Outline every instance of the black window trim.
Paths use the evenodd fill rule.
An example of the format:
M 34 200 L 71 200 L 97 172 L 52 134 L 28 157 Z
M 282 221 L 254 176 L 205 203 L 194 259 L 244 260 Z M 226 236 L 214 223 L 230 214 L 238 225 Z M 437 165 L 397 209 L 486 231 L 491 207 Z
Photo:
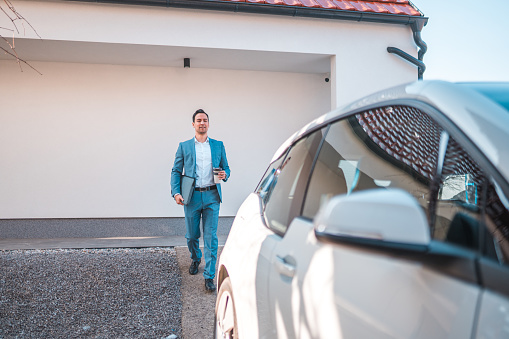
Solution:
M 322 148 L 330 129 L 331 125 L 332 124 L 327 124 L 322 127 L 323 131 L 324 130 L 322 138 L 318 147 L 312 163 L 311 167 L 306 183 L 306 187 L 304 191 L 303 198 L 300 208 L 298 217 L 302 217 L 305 204 L 311 179 L 320 153 Z
M 486 289 L 503 295 L 509 298 L 509 271 L 508 266 L 503 266 L 488 258 L 484 257 L 479 257 L 476 262 L 478 269 L 480 280 L 480 284 Z

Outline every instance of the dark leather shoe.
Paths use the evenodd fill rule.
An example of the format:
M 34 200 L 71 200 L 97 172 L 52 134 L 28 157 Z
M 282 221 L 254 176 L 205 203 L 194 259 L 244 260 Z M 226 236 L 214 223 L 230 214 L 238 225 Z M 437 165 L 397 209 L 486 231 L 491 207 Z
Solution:
M 193 261 L 189 268 L 189 273 L 192 275 L 196 275 L 198 272 L 198 268 L 201 262 L 201 260 L 199 261 Z
M 216 290 L 216 287 L 213 282 L 213 279 L 205 279 L 205 287 L 207 291 L 211 292 Z

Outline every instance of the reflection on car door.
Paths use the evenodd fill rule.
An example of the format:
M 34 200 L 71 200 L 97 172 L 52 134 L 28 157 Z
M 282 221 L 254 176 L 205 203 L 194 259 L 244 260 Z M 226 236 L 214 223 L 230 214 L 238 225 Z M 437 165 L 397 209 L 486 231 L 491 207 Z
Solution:
M 291 223 L 284 237 L 276 244 L 271 258 L 272 262 L 269 273 L 269 299 L 271 303 L 272 318 L 279 338 L 304 338 L 309 337 L 308 329 L 314 328 L 315 323 L 306 323 L 310 320 L 306 315 L 306 310 L 310 305 L 303 300 L 302 289 L 302 283 L 307 274 L 310 262 L 318 248 L 311 221 L 297 217 Z M 331 269 L 327 262 L 323 263 L 324 272 Z M 327 337 L 334 338 L 329 331 Z
M 240 294 L 239 299 L 243 302 L 236 305 L 237 319 L 245 323 L 239 323 L 239 337 L 249 337 L 270 338 L 274 336 L 274 331 L 269 314 L 268 289 L 268 274 L 270 263 L 270 256 L 279 236 L 267 227 L 263 215 L 263 208 L 269 199 L 276 180 L 276 175 L 286 154 L 284 154 L 271 164 L 260 182 L 254 194 L 250 195 L 244 202 L 237 213 L 235 222 L 240 222 L 244 227 L 232 227 L 228 238 L 243 240 L 228 243 L 229 248 L 237 255 L 230 260 L 236 260 L 237 264 L 232 266 L 238 267 L 240 271 L 236 275 L 231 275 L 232 283 L 236 291 Z
M 232 227 L 229 238 L 239 240 L 228 244 L 228 249 L 236 254 L 230 259 L 239 270 L 230 276 L 232 285 L 237 293 L 234 297 L 240 337 L 248 337 L 252 336 L 261 338 L 272 337 L 272 326 L 268 314 L 267 300 L 268 294 L 267 276 L 268 258 L 266 253 L 271 253 L 274 242 L 267 240 L 274 236 L 273 232 L 266 227 L 259 212 L 259 195 L 251 194 L 240 207 L 235 222 L 239 222 L 244 227 Z

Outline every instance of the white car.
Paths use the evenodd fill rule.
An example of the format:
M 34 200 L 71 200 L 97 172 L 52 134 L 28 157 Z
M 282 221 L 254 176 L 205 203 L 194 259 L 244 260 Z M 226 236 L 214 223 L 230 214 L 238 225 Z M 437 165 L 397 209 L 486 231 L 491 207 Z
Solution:
M 474 83 L 454 84 L 437 81 L 421 81 L 378 93 L 315 120 L 293 135 L 277 152 L 255 191 L 249 195 L 238 211 L 218 264 L 218 285 L 215 332 L 217 338 L 417 338 L 428 339 L 451 338 L 509 338 L 509 83 Z

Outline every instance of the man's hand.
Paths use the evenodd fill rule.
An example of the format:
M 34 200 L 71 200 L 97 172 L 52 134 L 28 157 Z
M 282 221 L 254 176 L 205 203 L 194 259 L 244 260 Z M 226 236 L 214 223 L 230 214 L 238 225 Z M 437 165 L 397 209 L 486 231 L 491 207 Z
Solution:
M 174 197 L 177 204 L 182 205 L 183 205 L 183 201 L 184 201 L 183 197 L 179 194 L 176 194 Z
M 219 171 L 218 174 L 218 179 L 220 180 L 224 180 L 226 177 L 226 173 L 223 169 L 222 171 Z

